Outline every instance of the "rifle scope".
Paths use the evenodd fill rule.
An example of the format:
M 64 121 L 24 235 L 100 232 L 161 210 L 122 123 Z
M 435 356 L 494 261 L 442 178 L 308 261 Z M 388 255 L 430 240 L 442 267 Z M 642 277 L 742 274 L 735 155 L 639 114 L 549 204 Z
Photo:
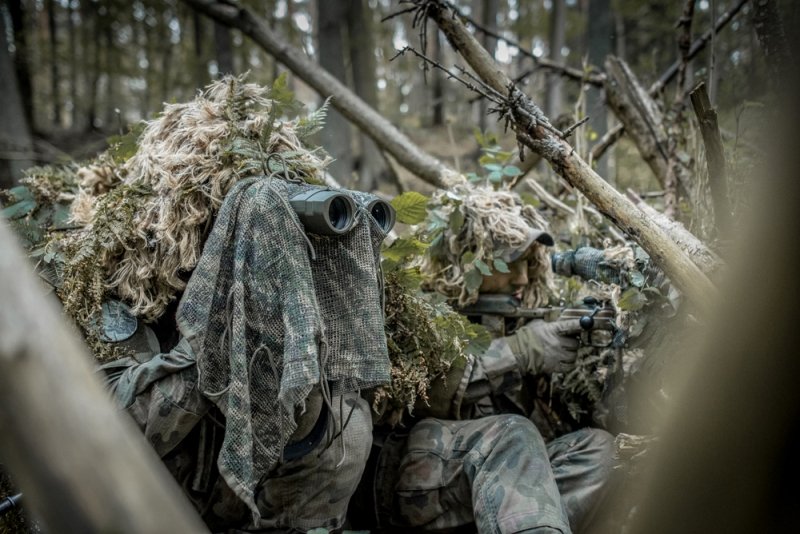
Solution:
M 313 189 L 298 194 L 290 198 L 290 204 L 302 222 L 307 232 L 320 235 L 340 235 L 349 231 L 353 223 L 356 206 L 354 200 L 348 195 L 337 191 L 326 189 Z

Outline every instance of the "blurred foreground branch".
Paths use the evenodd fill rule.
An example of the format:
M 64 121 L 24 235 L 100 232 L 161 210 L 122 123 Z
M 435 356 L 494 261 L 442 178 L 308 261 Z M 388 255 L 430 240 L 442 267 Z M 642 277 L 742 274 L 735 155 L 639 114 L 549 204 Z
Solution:
M 0 460 L 11 472 L 25 495 L 25 504 L 46 525 L 48 532 L 109 532 L 128 533 L 151 532 L 206 532 L 205 527 L 159 459 L 127 417 L 115 409 L 92 370 L 91 357 L 67 328 L 55 302 L 45 298 L 42 284 L 36 280 L 14 237 L 4 221 L 0 221 L 0 333 Z

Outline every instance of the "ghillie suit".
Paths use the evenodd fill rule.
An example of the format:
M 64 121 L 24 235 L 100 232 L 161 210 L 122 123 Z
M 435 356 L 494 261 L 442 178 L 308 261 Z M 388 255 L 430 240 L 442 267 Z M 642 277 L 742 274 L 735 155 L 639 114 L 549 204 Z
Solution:
M 76 172 L 68 173 L 63 199 L 71 204 L 72 216 L 64 227 L 47 224 L 47 232 L 28 243 L 35 258 L 55 272 L 50 280 L 113 382 L 114 395 L 137 413 L 135 417 L 162 456 L 175 453 L 178 440 L 201 427 L 183 420 L 178 426 L 170 419 L 181 408 L 168 397 L 183 390 L 167 380 L 183 378 L 202 409 L 184 411 L 199 419 L 215 405 L 217 417 L 225 416 L 225 436 L 214 462 L 230 488 L 249 507 L 255 524 L 267 527 L 288 519 L 272 506 L 280 496 L 283 468 L 302 461 L 304 472 L 316 468 L 310 458 L 339 447 L 340 451 L 328 467 L 349 469 L 337 479 L 357 483 L 362 455 L 351 443 L 356 433 L 361 449 L 369 441 L 368 407 L 354 392 L 389 382 L 389 365 L 383 328 L 379 251 L 384 232 L 361 206 L 347 234 L 329 239 L 306 234 L 288 198 L 322 180 L 327 158 L 301 141 L 321 125 L 324 109 L 303 120 L 279 121 L 280 114 L 292 106 L 280 79 L 270 90 L 231 77 L 211 85 L 191 103 L 168 105 L 162 115 L 143 128 L 132 155 L 117 147 Z M 143 356 L 107 339 L 105 304 L 111 300 L 126 302 L 139 332 L 144 322 L 174 335 L 178 325 L 184 341 L 160 338 L 164 357 Z M 33 199 L 55 197 L 31 178 L 25 186 L 10 193 L 13 204 L 4 212 L 19 227 L 52 208 Z M 334 423 L 319 428 L 341 438 L 313 442 L 314 454 L 289 448 L 300 418 L 310 419 L 310 428 L 327 415 L 311 399 L 322 399 Z M 337 477 L 320 473 L 319 488 Z M 27 193 L 34 207 L 18 206 Z M 44 169 L 42 184 L 55 173 Z M 170 305 L 182 299 L 175 316 Z M 164 364 L 157 372 L 138 372 Z M 346 503 L 347 489 L 336 497 Z M 329 513 L 308 509 L 303 514 Z M 270 487 L 259 493 L 261 482 Z
M 472 304 L 477 298 L 483 275 L 490 275 L 493 270 L 507 273 L 506 254 L 509 249 L 533 247 L 534 253 L 529 262 L 529 284 L 523 294 L 522 303 L 530 308 L 548 303 L 551 292 L 552 279 L 549 255 L 544 245 L 532 239 L 531 230 L 547 231 L 547 223 L 532 206 L 524 204 L 518 195 L 507 191 L 496 191 L 489 187 L 461 185 L 446 191 L 437 192 L 432 199 L 428 226 L 424 229 L 425 237 L 431 244 L 419 266 L 428 288 L 456 300 L 458 305 Z
M 322 172 L 329 159 L 323 153 L 306 148 L 302 140 L 320 128 L 326 108 L 301 120 L 278 121 L 282 113 L 296 104 L 288 98 L 280 78 L 272 90 L 231 77 L 213 83 L 192 102 L 166 105 L 163 114 L 147 124 L 136 142 L 134 153 L 124 153 L 125 142 L 65 178 L 62 170 L 37 169 L 23 182 L 28 187 L 11 191 L 13 200 L 30 193 L 42 209 L 49 211 L 52 198 L 71 200 L 71 221 L 50 227 L 44 238 L 34 242 L 33 257 L 53 265 L 58 273 L 58 293 L 68 314 L 79 324 L 96 355 L 103 360 L 113 356 L 113 351 L 98 340 L 95 329 L 103 300 L 111 295 L 129 304 L 134 315 L 148 322 L 157 320 L 185 288 L 188 275 L 196 265 L 215 216 L 225 196 L 235 183 L 249 176 L 269 174 L 277 169 L 264 169 L 267 154 L 279 153 L 295 175 L 314 184 L 322 181 Z M 15 222 L 18 226 L 34 219 L 41 228 L 36 208 Z

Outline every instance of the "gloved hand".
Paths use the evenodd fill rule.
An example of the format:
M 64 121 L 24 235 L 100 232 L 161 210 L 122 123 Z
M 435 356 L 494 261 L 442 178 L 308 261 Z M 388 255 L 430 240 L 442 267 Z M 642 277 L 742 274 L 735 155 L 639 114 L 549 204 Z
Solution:
M 513 334 L 504 338 L 515 356 L 522 370 L 530 374 L 565 372 L 569 370 L 575 362 L 579 345 L 579 338 L 582 330 L 578 319 L 565 319 L 549 322 L 538 319 L 530 322 L 519 329 Z

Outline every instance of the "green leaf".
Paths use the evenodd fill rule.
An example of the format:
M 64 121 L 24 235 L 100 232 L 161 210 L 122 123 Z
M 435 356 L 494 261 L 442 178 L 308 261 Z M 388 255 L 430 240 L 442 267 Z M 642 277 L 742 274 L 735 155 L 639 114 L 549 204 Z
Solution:
M 504 175 L 511 177 L 517 176 L 521 174 L 522 174 L 522 172 L 518 167 L 511 165 L 503 167 L 502 171 Z
M 15 200 L 17 202 L 24 200 L 32 200 L 33 196 L 30 190 L 26 186 L 20 185 L 11 188 L 7 191 Z
M 501 171 L 503 167 L 499 164 L 495 163 L 486 163 L 488 164 L 483 164 L 483 166 L 486 170 L 491 171 Z
M 427 209 L 428 197 L 417 192 L 411 191 L 402 194 L 392 199 L 391 204 L 396 209 L 396 216 L 398 221 L 405 224 L 417 224 L 422 222 L 425 218 L 427 214 Z
M 502 180 L 503 174 L 499 171 L 492 171 L 488 176 L 488 178 L 491 182 L 496 183 L 500 183 Z
M 465 266 L 469 264 L 472 264 L 475 257 L 474 253 L 470 251 L 466 251 L 461 257 L 461 264 Z
M 478 270 L 485 276 L 491 276 L 492 272 L 488 265 L 480 259 L 476 259 L 473 263 Z
M 382 251 L 382 254 L 385 258 L 399 262 L 407 258 L 408 256 L 420 254 L 429 246 L 418 239 L 410 238 L 398 238 L 388 247 Z
M 527 192 L 523 192 L 519 194 L 521 199 L 525 204 L 538 208 L 541 203 L 539 199 L 533 193 Z
M 23 200 L 0 210 L 0 216 L 1 216 L 10 220 L 18 219 L 27 215 L 36 207 L 36 202 L 33 200 Z
M 636 287 L 640 288 L 644 285 L 645 281 L 645 277 L 640 271 L 634 271 L 629 274 L 629 279 L 631 284 Z
M 470 293 L 476 292 L 480 287 L 483 281 L 483 275 L 477 269 L 473 269 L 465 273 L 464 277 L 466 290 Z
M 497 258 L 496 257 L 493 261 L 494 270 L 501 273 L 509 273 L 510 271 L 506 262 L 501 259 Z
M 453 213 L 451 214 L 449 222 L 449 227 L 452 232 L 457 233 L 461 230 L 465 221 L 464 215 L 460 209 L 455 209 Z
M 477 182 L 483 179 L 482 178 L 482 177 L 473 172 L 471 172 L 466 175 L 468 181 L 473 182 Z
M 623 292 L 618 302 L 619 308 L 626 311 L 637 311 L 642 309 L 648 301 L 645 295 L 635 287 L 632 287 Z

